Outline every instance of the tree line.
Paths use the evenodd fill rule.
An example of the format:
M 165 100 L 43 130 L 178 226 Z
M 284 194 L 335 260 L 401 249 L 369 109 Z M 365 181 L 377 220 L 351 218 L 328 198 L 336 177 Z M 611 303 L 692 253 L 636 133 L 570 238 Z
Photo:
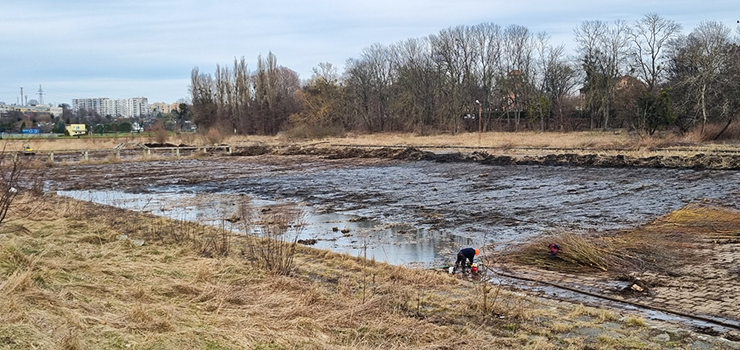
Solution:
M 704 132 L 708 124 L 722 124 L 725 131 L 738 115 L 740 104 L 740 46 L 730 27 L 714 20 L 702 22 L 688 34 L 682 34 L 682 25 L 651 12 L 633 23 L 619 20 L 613 22 L 587 21 L 574 29 L 575 53 L 567 53 L 564 45 L 554 45 L 546 32 L 535 33 L 521 25 L 500 26 L 492 23 L 447 28 L 426 37 L 409 39 L 389 45 L 375 44 L 363 49 L 358 58 L 348 59 L 342 75 L 331 63 L 319 63 L 309 80 L 302 83 L 295 71 L 278 65 L 274 54 L 258 58 L 256 70 L 250 71 L 243 57 L 229 66 L 217 66 L 214 74 L 202 73 L 195 67 L 191 75 L 192 116 L 199 129 L 217 128 L 239 134 L 272 134 L 287 130 L 313 136 L 346 132 L 415 132 L 421 134 L 440 132 L 456 133 L 466 131 L 572 130 L 626 128 L 650 134 L 662 128 L 673 127 L 682 132 L 697 128 Z

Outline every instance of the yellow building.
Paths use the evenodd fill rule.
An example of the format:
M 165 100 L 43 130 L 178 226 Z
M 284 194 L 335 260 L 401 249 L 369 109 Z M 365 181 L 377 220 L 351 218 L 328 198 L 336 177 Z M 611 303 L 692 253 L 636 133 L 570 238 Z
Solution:
M 71 136 L 75 136 L 86 135 L 87 133 L 85 124 L 71 124 L 66 126 L 66 130 L 69 135 Z
M 155 114 L 160 113 L 165 113 L 163 114 L 170 113 L 176 111 L 179 105 L 178 103 L 168 104 L 164 102 L 156 102 L 149 104 L 149 105 L 151 113 Z

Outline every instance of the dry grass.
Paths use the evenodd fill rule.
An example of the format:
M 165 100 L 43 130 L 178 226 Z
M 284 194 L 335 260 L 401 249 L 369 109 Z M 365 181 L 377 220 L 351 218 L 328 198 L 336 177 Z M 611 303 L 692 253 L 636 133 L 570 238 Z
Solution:
M 561 271 L 569 271 L 574 272 L 592 270 L 610 271 L 615 270 L 629 270 L 635 268 L 637 262 L 625 257 L 619 246 L 612 240 L 599 236 L 562 231 L 551 235 L 540 237 L 526 245 L 512 252 L 508 258 L 522 264 Z M 562 248 L 555 259 L 550 257 L 547 248 L 550 243 L 557 243 Z
M 0 229 L 0 348 L 79 349 L 183 349 L 339 349 L 566 348 L 571 336 L 551 336 L 550 326 L 555 321 L 563 323 L 552 327 L 564 333 L 571 322 L 567 305 L 545 303 L 528 296 L 498 289 L 479 289 L 478 284 L 438 272 L 409 269 L 301 246 L 296 247 L 295 267 L 289 276 L 274 275 L 242 255 L 246 237 L 233 237 L 231 254 L 224 256 L 204 257 L 198 237 L 222 234 L 216 229 L 52 196 L 45 199 L 37 217 L 14 220 Z M 587 309 L 583 312 L 599 319 L 614 320 L 613 312 Z M 481 291 L 498 295 L 483 306 Z M 624 326 L 627 337 L 642 329 Z M 14 208 L 11 216 L 26 210 L 23 204 Z M 136 239 L 146 240 L 142 247 L 132 243 Z
M 413 134 L 387 134 L 353 135 L 343 138 L 330 138 L 323 140 L 329 143 L 356 145 L 372 145 L 441 146 L 478 146 L 490 148 L 506 149 L 514 147 L 582 148 L 603 148 L 626 147 L 634 143 L 633 137 L 628 135 L 616 135 L 612 133 L 590 132 L 566 133 L 549 133 L 527 132 L 512 133 L 502 132 L 489 132 L 480 135 L 480 143 L 478 133 L 466 133 L 454 135 L 447 134 L 427 136 L 417 136 Z
M 474 296 L 469 287 L 449 275 L 390 266 L 334 253 L 298 248 L 294 273 L 290 276 L 274 276 L 239 255 L 238 242 L 230 257 L 204 258 L 193 242 L 183 237 L 208 234 L 211 228 L 177 222 L 50 196 L 46 201 L 45 215 L 29 220 L 18 220 L 0 229 L 0 334 L 0 344 L 21 348 L 54 348 L 59 345 L 71 349 L 96 348 L 282 348 L 391 349 L 439 347 L 458 347 L 462 340 L 455 335 L 468 332 L 470 320 L 496 320 L 492 314 L 476 313 Z M 494 339 L 506 344 L 510 336 L 492 324 L 467 336 L 463 342 L 482 345 Z M 133 238 L 146 240 L 143 246 L 132 245 Z M 372 278 L 362 280 L 361 272 Z
M 480 143 L 478 133 L 444 134 L 421 136 L 409 133 L 357 134 L 350 134 L 339 137 L 328 137 L 317 139 L 292 138 L 285 134 L 274 136 L 227 136 L 214 129 L 205 134 L 171 134 L 167 136 L 169 142 L 176 144 L 184 144 L 198 146 L 223 143 L 236 146 L 256 145 L 283 146 L 288 144 L 322 146 L 335 144 L 393 146 L 437 146 L 482 147 L 504 151 L 514 148 L 531 147 L 536 148 L 581 149 L 593 151 L 611 150 L 630 151 L 643 151 L 674 146 L 697 146 L 702 144 L 702 137 L 694 134 L 679 136 L 671 134 L 648 136 L 626 133 L 603 132 L 599 131 L 562 133 L 552 132 L 543 133 L 539 132 L 489 132 L 480 134 Z M 21 150 L 24 145 L 29 145 L 39 152 L 58 150 L 111 149 L 120 143 L 134 143 L 155 142 L 163 136 L 153 132 L 122 137 L 92 137 L 53 139 L 41 138 L 26 140 L 7 140 L 10 150 Z
M 653 222 L 634 229 L 611 233 L 594 234 L 586 233 L 575 233 L 564 231 L 541 237 L 515 250 L 504 259 L 522 264 L 559 271 L 575 272 L 593 270 L 622 272 L 644 270 L 667 271 L 687 262 L 694 256 L 696 250 L 702 243 L 719 239 L 730 239 L 740 237 L 740 214 L 737 210 L 706 204 L 692 204 L 658 219 Z M 558 243 L 562 248 L 555 259 L 550 258 L 547 247 L 550 242 Z

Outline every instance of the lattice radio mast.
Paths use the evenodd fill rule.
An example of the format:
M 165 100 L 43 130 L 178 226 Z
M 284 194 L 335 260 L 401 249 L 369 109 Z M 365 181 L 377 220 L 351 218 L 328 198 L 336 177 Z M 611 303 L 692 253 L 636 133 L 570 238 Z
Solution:
M 38 93 L 39 99 L 39 105 L 43 105 L 44 104 L 43 99 L 44 92 L 43 91 L 41 85 L 39 85 L 39 89 L 37 93 Z

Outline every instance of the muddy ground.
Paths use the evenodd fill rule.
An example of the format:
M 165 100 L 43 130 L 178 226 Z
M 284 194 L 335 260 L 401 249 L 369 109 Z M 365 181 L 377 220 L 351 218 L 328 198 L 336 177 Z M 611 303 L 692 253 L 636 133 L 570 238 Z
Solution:
M 47 189 L 96 191 L 113 189 L 130 193 L 190 193 L 242 195 L 268 201 L 294 201 L 305 203 L 319 214 L 338 213 L 389 225 L 401 225 L 424 232 L 408 239 L 408 230 L 395 230 L 388 234 L 406 236 L 407 249 L 393 250 L 394 254 L 405 254 L 426 264 L 437 265 L 447 263 L 461 244 L 494 244 L 502 249 L 557 230 L 604 231 L 636 227 L 692 203 L 706 201 L 733 208 L 740 204 L 740 172 L 726 169 L 740 169 L 740 158 L 731 155 L 713 156 L 631 158 L 623 156 L 561 155 L 515 157 L 484 154 L 434 153 L 411 149 L 361 149 L 287 148 L 278 150 L 256 146 L 217 157 L 103 164 L 84 164 L 53 167 L 47 176 Z M 736 240 L 702 247 L 704 263 L 678 266 L 669 274 L 642 273 L 641 278 L 650 281 L 650 293 L 630 295 L 618 292 L 633 281 L 620 281 L 616 275 L 559 273 L 513 265 L 499 266 L 502 270 L 534 280 L 551 280 L 567 286 L 668 309 L 679 309 L 690 313 L 740 321 L 736 299 L 740 292 L 740 245 Z M 318 230 L 309 237 L 320 241 L 332 233 Z M 434 250 L 433 255 L 419 254 L 418 250 Z M 350 239 L 346 244 L 358 244 Z
M 713 204 L 701 203 L 688 206 L 669 215 L 632 229 L 594 236 L 593 240 L 603 247 L 603 243 L 615 242 L 626 261 L 639 261 L 634 266 L 613 266 L 605 271 L 583 265 L 575 267 L 567 258 L 548 256 L 547 252 L 542 252 L 540 257 L 527 257 L 523 259 L 519 251 L 502 257 L 490 266 L 501 276 L 513 276 L 527 281 L 529 288 L 546 294 L 560 288 L 603 297 L 599 302 L 623 302 L 630 306 L 667 312 L 669 320 L 671 315 L 686 316 L 716 323 L 695 326 L 698 330 L 713 334 L 724 334 L 726 338 L 740 342 L 740 309 L 738 305 L 740 293 L 740 212 Z M 726 325 L 724 329 L 713 329 L 716 324 Z

